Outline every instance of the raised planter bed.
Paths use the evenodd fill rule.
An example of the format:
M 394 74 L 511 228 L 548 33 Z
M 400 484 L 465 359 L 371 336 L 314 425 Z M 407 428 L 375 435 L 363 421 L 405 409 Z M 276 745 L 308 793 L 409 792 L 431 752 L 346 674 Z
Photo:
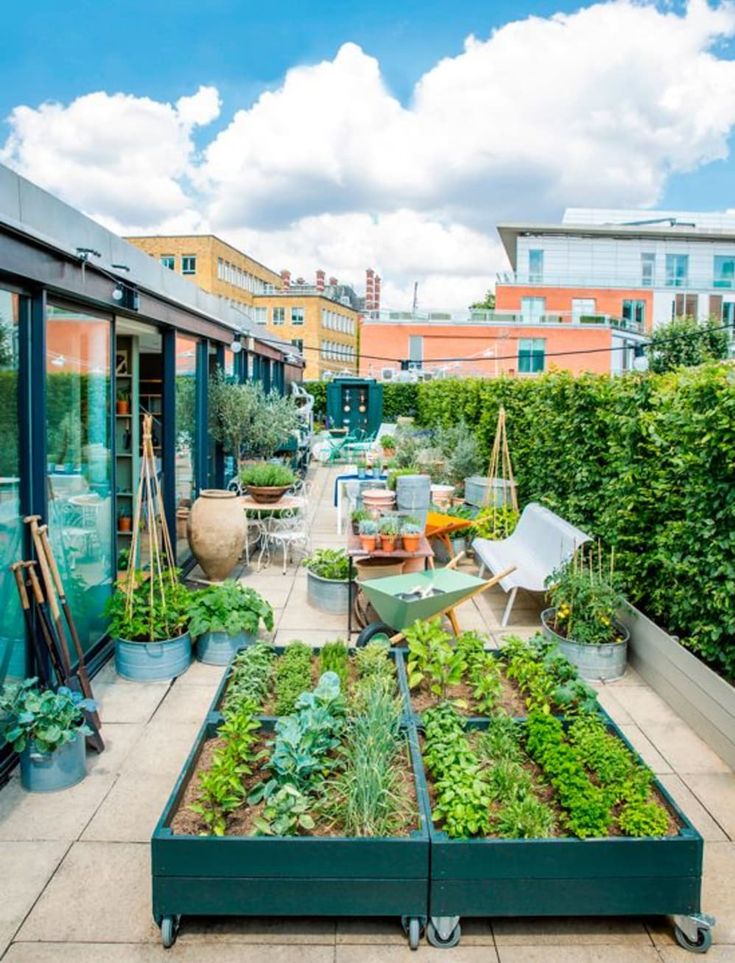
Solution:
M 426 915 L 429 873 L 429 839 L 423 808 L 419 802 L 418 828 L 408 836 L 395 838 L 206 836 L 178 835 L 170 827 L 206 744 L 216 733 L 218 718 L 210 717 L 202 728 L 152 836 L 152 889 L 154 918 L 161 927 L 163 946 L 172 946 L 182 915 L 253 916 L 402 916 L 411 944 L 417 945 Z M 420 761 L 414 731 L 410 729 L 408 741 L 417 796 L 419 792 L 418 772 Z M 263 728 L 273 727 L 273 720 L 263 720 Z
M 691 652 L 632 605 L 626 604 L 619 614 L 620 619 L 630 632 L 629 655 L 630 664 L 646 681 L 729 766 L 735 768 L 735 688 L 709 668 Z

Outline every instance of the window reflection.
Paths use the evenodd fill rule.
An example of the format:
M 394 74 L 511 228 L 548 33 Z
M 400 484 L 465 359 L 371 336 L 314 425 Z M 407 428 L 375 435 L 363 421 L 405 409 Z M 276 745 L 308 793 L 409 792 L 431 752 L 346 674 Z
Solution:
M 0 288 L 0 613 L 0 684 L 11 679 L 18 680 L 26 675 L 26 657 L 23 619 L 15 585 L 9 566 L 23 556 L 22 543 L 23 535 L 20 502 L 20 449 L 18 406 L 18 333 L 20 306 L 20 296 Z
M 107 630 L 102 607 L 111 590 L 113 563 L 112 526 L 112 478 L 110 424 L 110 355 L 111 321 L 77 310 L 49 305 L 47 329 L 47 460 L 49 533 L 83 646 L 89 649 Z
M 175 475 L 176 515 L 176 556 L 179 563 L 189 555 L 189 550 L 186 532 L 186 525 L 191 506 L 196 496 L 196 483 L 194 470 L 195 456 L 196 354 L 196 340 L 184 336 L 176 335 L 176 452 Z

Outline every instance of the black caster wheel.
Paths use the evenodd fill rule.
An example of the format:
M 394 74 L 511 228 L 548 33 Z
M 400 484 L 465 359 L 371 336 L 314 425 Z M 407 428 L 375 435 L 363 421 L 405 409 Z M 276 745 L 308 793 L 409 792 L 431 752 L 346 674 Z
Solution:
M 692 953 L 704 954 L 709 950 L 712 944 L 712 932 L 710 927 L 697 927 L 697 941 L 692 941 L 682 929 L 678 925 L 674 927 L 674 936 L 679 946 Z
M 369 641 L 383 641 L 389 644 L 391 637 L 396 633 L 391 627 L 382 622 L 372 622 L 365 627 L 360 633 L 357 638 L 356 645 L 359 647 L 365 646 Z
M 445 940 L 438 932 L 431 921 L 428 922 L 426 935 L 428 942 L 434 947 L 442 949 L 455 947 L 459 944 L 461 936 L 461 927 L 458 922 Z
M 425 920 L 418 917 L 402 917 L 401 921 L 404 932 L 408 939 L 409 946 L 411 950 L 417 950 L 420 944 L 421 938 L 423 934 L 425 924 Z
M 166 916 L 162 918 L 160 925 L 162 946 L 169 949 L 175 943 L 177 935 L 179 923 L 178 917 Z

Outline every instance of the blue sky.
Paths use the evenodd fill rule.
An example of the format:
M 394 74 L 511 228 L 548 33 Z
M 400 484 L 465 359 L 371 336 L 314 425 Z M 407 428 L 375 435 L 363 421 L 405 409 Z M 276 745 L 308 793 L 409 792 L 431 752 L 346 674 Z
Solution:
M 416 0 L 354 4 L 330 2 L 260 4 L 231 0 L 130 0 L 124 5 L 96 0 L 37 0 L 32 4 L 13 4 L 3 11 L 5 38 L 0 66 L 0 158 L 115 229 L 135 231 L 214 229 L 266 261 L 272 257 L 306 271 L 317 265 L 351 272 L 368 259 L 393 280 L 397 299 L 415 278 L 445 277 L 435 296 L 464 297 L 464 285 L 483 286 L 494 268 L 504 267 L 493 226 L 501 220 L 558 218 L 566 205 L 735 209 L 733 148 L 735 16 L 703 1 L 629 4 L 622 0 L 595 5 L 546 0 L 534 3 Z M 465 50 L 470 34 L 479 44 Z

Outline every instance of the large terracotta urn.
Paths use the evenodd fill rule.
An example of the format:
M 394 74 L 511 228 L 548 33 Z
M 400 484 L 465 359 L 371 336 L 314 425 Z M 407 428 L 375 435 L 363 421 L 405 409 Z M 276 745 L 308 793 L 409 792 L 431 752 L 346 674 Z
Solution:
M 243 552 L 246 536 L 247 521 L 238 496 L 235 492 L 215 489 L 203 489 L 193 504 L 187 522 L 187 535 L 191 551 L 209 581 L 222 581 L 228 577 Z

